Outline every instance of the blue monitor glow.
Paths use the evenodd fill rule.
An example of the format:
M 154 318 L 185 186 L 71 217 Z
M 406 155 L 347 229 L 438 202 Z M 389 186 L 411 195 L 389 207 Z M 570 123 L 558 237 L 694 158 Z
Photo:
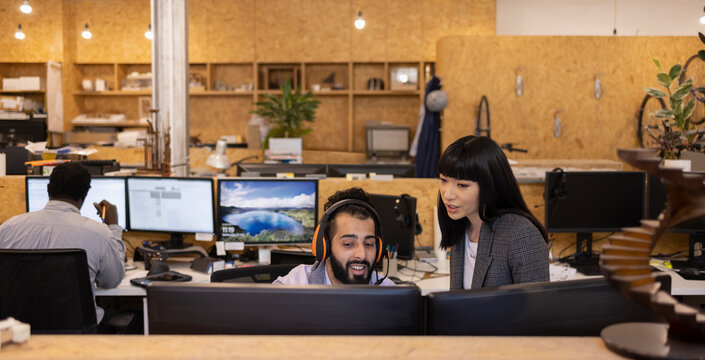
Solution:
M 125 177 L 92 177 L 89 191 L 80 210 L 81 215 L 102 223 L 102 219 L 98 215 L 93 203 L 102 201 L 104 199 L 113 204 L 117 207 L 118 217 L 118 224 L 124 229 L 126 229 L 126 192 Z M 49 177 L 39 177 L 27 176 L 25 182 L 27 211 L 30 212 L 43 209 L 49 200 L 47 189 L 49 181 Z
M 318 184 L 317 180 L 277 179 L 218 179 L 218 228 L 220 239 L 226 242 L 240 242 L 250 245 L 266 245 L 292 243 L 311 243 L 317 220 L 317 204 Z
M 214 208 L 213 179 L 207 178 L 146 177 L 127 177 L 128 211 L 129 215 L 128 229 L 134 231 L 169 232 L 172 238 L 168 247 L 175 248 L 180 248 L 183 244 L 182 234 L 187 233 L 214 233 Z

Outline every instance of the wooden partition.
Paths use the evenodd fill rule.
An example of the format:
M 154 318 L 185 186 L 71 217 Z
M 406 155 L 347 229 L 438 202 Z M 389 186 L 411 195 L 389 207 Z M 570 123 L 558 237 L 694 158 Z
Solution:
M 644 87 L 659 87 L 656 76 L 658 71 L 651 59 L 658 58 L 666 71 L 676 63 L 682 64 L 704 46 L 697 37 L 610 37 L 564 36 L 525 37 L 515 36 L 452 36 L 441 39 L 438 44 L 437 73 L 441 78 L 449 99 L 443 120 L 442 145 L 447 146 L 460 136 L 474 132 L 477 109 L 482 95 L 487 95 L 490 107 L 492 138 L 501 143 L 513 142 L 516 147 L 528 149 L 528 154 L 508 153 L 512 158 L 549 159 L 603 159 L 618 160 L 616 149 L 639 146 L 636 135 L 636 114 L 645 95 Z M 705 63 L 697 60 L 692 63 L 690 72 L 700 84 L 705 80 Z M 523 94 L 516 96 L 517 75 L 522 76 Z M 595 78 L 600 80 L 602 92 L 600 99 L 595 98 Z M 555 117 L 560 120 L 560 137 L 555 136 Z

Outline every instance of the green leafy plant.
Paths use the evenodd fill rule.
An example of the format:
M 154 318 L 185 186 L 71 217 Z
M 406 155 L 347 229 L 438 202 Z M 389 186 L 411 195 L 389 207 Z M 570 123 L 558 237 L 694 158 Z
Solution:
M 698 136 L 691 118 L 697 101 L 703 101 L 697 97 L 696 91 L 705 94 L 705 88 L 694 88 L 692 78 L 679 83 L 679 79 L 684 70 L 680 64 L 673 65 L 668 72 L 664 72 L 658 60 L 652 59 L 658 69 L 657 79 L 659 83 L 666 91 L 653 88 L 645 88 L 646 93 L 653 97 L 664 99 L 669 105 L 650 114 L 655 118 L 660 120 L 662 130 L 659 134 L 648 128 L 649 135 L 660 145 L 662 159 L 678 159 L 682 150 L 694 151 L 695 141 Z M 705 50 L 700 50 L 696 56 L 705 62 Z M 705 35 L 699 33 L 700 40 L 705 44 Z M 692 94 L 690 100 L 686 98 Z
M 313 130 L 305 127 L 305 122 L 313 122 L 315 119 L 315 113 L 320 103 L 311 92 L 302 93 L 301 88 L 297 87 L 295 91 L 292 91 L 291 82 L 287 79 L 281 88 L 281 95 L 277 95 L 265 94 L 267 101 L 256 102 L 256 109 L 251 112 L 266 118 L 273 127 L 270 131 L 265 142 L 265 147 L 270 137 L 302 137 Z

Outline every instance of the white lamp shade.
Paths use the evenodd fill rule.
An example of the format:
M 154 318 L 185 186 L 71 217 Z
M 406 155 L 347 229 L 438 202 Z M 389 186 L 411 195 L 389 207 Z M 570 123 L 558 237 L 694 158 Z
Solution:
M 231 164 L 225 153 L 226 152 L 227 144 L 225 140 L 221 139 L 216 142 L 216 148 L 215 152 L 208 157 L 206 161 L 207 165 L 217 169 L 227 169 L 231 167 Z

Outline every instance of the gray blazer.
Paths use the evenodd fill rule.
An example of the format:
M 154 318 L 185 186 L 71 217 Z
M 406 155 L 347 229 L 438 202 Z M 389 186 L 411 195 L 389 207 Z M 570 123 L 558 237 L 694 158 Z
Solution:
M 478 245 L 478 252 L 472 280 L 472 288 L 490 287 L 527 282 L 534 282 L 549 281 L 549 264 L 548 247 L 540 232 L 528 218 L 511 213 L 502 215 L 488 223 L 484 222 L 481 228 Z M 451 247 L 450 262 L 450 289 L 463 289 L 465 249 L 465 241 L 464 237 Z

